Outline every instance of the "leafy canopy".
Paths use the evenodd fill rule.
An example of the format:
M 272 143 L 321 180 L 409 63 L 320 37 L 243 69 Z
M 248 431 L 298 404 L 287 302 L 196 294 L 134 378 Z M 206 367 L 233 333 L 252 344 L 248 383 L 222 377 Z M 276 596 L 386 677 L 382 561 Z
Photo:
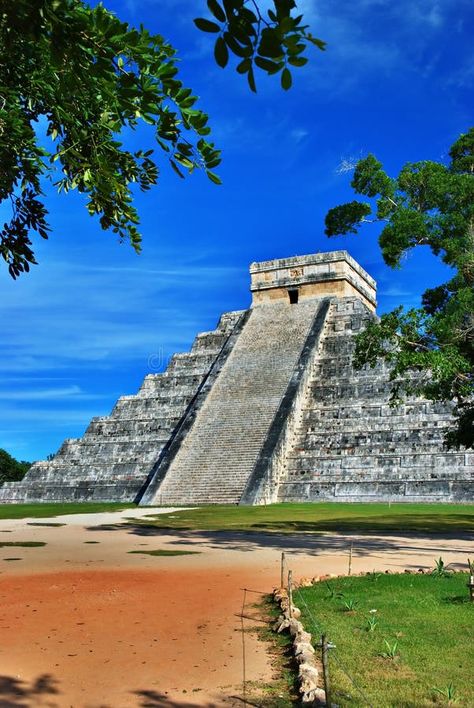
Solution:
M 140 250 L 139 218 L 132 201 L 132 184 L 146 191 L 158 181 L 158 168 L 151 149 L 129 152 L 119 138 L 125 129 L 135 129 L 141 121 L 151 126 L 158 146 L 180 178 L 198 168 L 203 169 L 211 180 L 220 185 L 220 179 L 213 171 L 220 162 L 220 153 L 209 139 L 208 117 L 197 105 L 197 96 L 179 80 L 175 49 L 159 35 L 151 35 L 145 28 L 133 29 L 99 4 L 92 9 L 82 0 L 17 0 L 0 4 L 0 156 L 0 202 L 10 202 L 11 218 L 0 231 L 0 253 L 14 279 L 36 263 L 31 239 L 32 233 L 47 239 L 49 230 L 41 180 L 49 178 L 61 193 L 75 189 L 86 195 L 89 214 L 98 216 L 102 229 L 111 229 L 122 240 L 129 240 L 136 252 Z M 301 56 L 308 42 L 322 48 L 325 44 L 309 35 L 299 16 L 293 18 L 294 0 L 274 0 L 266 21 L 255 4 L 243 0 L 208 0 L 208 7 L 221 26 L 204 18 L 195 20 L 200 29 L 219 33 L 214 54 L 219 66 L 227 64 L 228 49 L 242 59 L 236 71 L 246 74 L 251 88 L 255 90 L 254 66 L 271 74 L 281 72 L 281 83 L 286 90 L 292 83 L 288 66 L 299 67 L 307 61 Z M 38 139 L 38 126 L 46 126 L 49 150 Z
M 400 307 L 370 324 L 357 340 L 356 364 L 374 366 L 379 356 L 392 364 L 393 400 L 403 393 L 422 394 L 430 400 L 455 401 L 456 428 L 448 431 L 447 445 L 473 447 L 474 440 L 474 127 L 461 136 L 450 149 L 448 164 L 426 161 L 406 164 L 396 178 L 389 177 L 373 154 L 357 163 L 351 184 L 357 194 L 369 197 L 371 201 L 354 201 L 331 209 L 326 216 L 326 235 L 331 236 L 357 232 L 363 223 L 376 221 L 384 224 L 379 241 L 384 260 L 391 268 L 398 268 L 405 253 L 420 245 L 428 246 L 432 253 L 453 269 L 453 276 L 449 281 L 424 292 L 421 308 L 405 311 Z
M 24 461 L 18 461 L 14 458 L 6 451 L 4 449 L 0 449 L 0 484 L 7 481 L 18 481 L 22 479 L 31 465 L 31 463 Z

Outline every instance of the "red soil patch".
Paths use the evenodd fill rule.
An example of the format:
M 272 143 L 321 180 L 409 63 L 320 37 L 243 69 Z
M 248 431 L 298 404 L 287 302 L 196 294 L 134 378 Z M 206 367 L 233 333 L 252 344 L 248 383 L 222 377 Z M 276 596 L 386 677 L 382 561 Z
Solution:
M 239 628 L 244 585 L 251 586 L 252 577 L 228 568 L 203 570 L 109 571 L 68 572 L 0 577 L 0 609 L 1 651 L 0 706 L 36 706 L 87 708 L 164 707 L 243 705 L 236 696 L 242 693 L 242 636 Z M 255 681 L 267 680 L 269 671 L 264 645 L 248 639 L 247 679 Z

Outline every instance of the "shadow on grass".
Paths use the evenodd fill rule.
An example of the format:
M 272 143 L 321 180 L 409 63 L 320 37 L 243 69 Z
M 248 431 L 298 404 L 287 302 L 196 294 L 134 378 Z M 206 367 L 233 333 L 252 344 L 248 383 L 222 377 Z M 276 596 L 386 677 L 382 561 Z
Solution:
M 163 523 L 159 516 L 156 521 L 139 521 L 133 518 L 117 524 L 105 524 L 87 527 L 88 530 L 109 531 L 121 529 L 128 525 L 141 526 L 146 534 L 148 529 L 152 535 L 154 530 L 161 533 L 185 532 L 208 533 L 245 533 L 249 534 L 265 532 L 269 534 L 321 534 L 332 532 L 343 534 L 347 533 L 372 536 L 381 534 L 397 536 L 412 535 L 449 538 L 474 537 L 474 514 L 444 514 L 441 518 L 428 514 L 424 515 L 400 514 L 390 517 L 389 512 L 384 516 L 377 517 L 371 516 L 365 517 L 337 518 L 326 520 L 305 521 L 299 520 L 264 521 L 255 523 L 243 523 L 241 527 L 236 524 L 228 526 L 223 524 L 221 528 L 208 528 L 203 524 L 201 529 L 198 521 L 195 526 Z
M 58 696 L 60 692 L 58 689 L 58 681 L 50 674 L 42 674 L 30 684 L 15 677 L 0 675 L 0 705 L 3 708 L 27 708 L 34 705 L 43 704 L 41 699 L 46 699 L 47 696 Z M 50 708 L 59 708 L 59 703 L 48 701 L 47 704 Z
M 468 594 L 461 596 L 449 596 L 442 598 L 442 603 L 447 604 L 458 605 L 469 604 L 471 601 Z
M 269 531 L 309 533 L 322 532 L 336 532 L 343 533 L 350 532 L 364 534 L 386 534 L 401 535 L 408 532 L 412 533 L 436 535 L 457 534 L 461 532 L 474 533 L 474 514 L 444 514 L 440 517 L 432 514 L 398 514 L 392 517 L 387 509 L 387 514 L 379 518 L 372 516 L 365 517 L 335 518 L 330 520 L 306 521 L 263 522 L 251 524 L 250 528 L 256 530 Z

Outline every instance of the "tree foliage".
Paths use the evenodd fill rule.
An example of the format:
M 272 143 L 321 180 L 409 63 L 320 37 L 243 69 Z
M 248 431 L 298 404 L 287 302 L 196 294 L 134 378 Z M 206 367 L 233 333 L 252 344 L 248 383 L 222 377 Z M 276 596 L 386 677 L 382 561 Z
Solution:
M 32 240 L 34 234 L 47 239 L 49 230 L 41 180 L 49 178 L 61 193 L 75 189 L 86 195 L 89 214 L 98 216 L 102 229 L 109 229 L 140 251 L 139 219 L 132 200 L 132 185 L 147 191 L 158 179 L 158 167 L 149 149 L 132 152 L 124 148 L 121 135 L 126 128 L 135 129 L 141 121 L 152 126 L 157 145 L 178 175 L 202 168 L 215 184 L 221 181 L 213 171 L 220 162 L 220 153 L 209 139 L 208 117 L 197 105 L 197 96 L 179 80 L 175 49 L 159 35 L 152 35 L 144 28 L 134 29 L 99 4 L 94 9 L 81 0 L 17 0 L 0 4 L 0 160 L 0 202 L 10 201 L 11 218 L 0 231 L 0 253 L 14 279 L 35 263 Z M 301 56 L 308 42 L 323 48 L 323 42 L 312 37 L 301 23 L 301 16 L 293 17 L 294 0 L 276 0 L 265 21 L 255 2 L 252 11 L 244 0 L 225 0 L 222 7 L 216 0 L 209 0 L 207 5 L 222 27 L 208 20 L 195 20 L 199 28 L 219 32 L 215 49 L 216 62 L 223 67 L 227 63 L 228 49 L 242 59 L 236 70 L 247 75 L 251 87 L 255 90 L 254 65 L 270 74 L 280 71 L 284 89 L 292 84 L 288 66 L 301 67 L 307 60 Z M 38 139 L 39 128 L 46 130 L 49 149 Z
M 195 20 L 195 24 L 201 31 L 217 34 L 214 47 L 214 54 L 217 64 L 223 68 L 227 66 L 231 54 L 238 58 L 237 72 L 247 76 L 248 83 L 252 91 L 256 92 L 255 69 L 261 69 L 269 75 L 280 74 L 281 87 L 287 91 L 292 85 L 291 69 L 304 66 L 308 60 L 303 54 L 309 44 L 321 50 L 325 49 L 325 42 L 313 36 L 307 26 L 303 24 L 303 15 L 292 15 L 297 6 L 294 0 L 273 0 L 273 7 L 263 13 L 255 0 L 222 0 L 222 5 L 216 0 L 206 0 L 213 19 L 199 18 Z
M 389 177 L 378 160 L 372 154 L 357 163 L 351 184 L 356 193 L 368 197 L 371 201 L 355 201 L 331 209 L 326 216 L 326 235 L 331 236 L 357 232 L 362 223 L 378 221 L 384 224 L 379 240 L 384 261 L 392 268 L 400 267 L 403 255 L 413 248 L 424 245 L 453 270 L 453 277 L 447 282 L 424 292 L 421 308 L 405 311 L 400 307 L 370 324 L 358 338 L 356 349 L 356 365 L 374 365 L 380 356 L 392 365 L 393 399 L 397 400 L 401 394 L 420 394 L 432 400 L 455 401 L 456 427 L 449 431 L 446 439 L 447 445 L 472 447 L 474 443 L 474 127 L 465 133 L 451 147 L 447 164 L 429 161 L 406 164 L 396 178 Z
M 31 463 L 24 461 L 18 461 L 14 458 L 6 451 L 4 449 L 0 449 L 0 485 L 7 481 L 18 481 L 22 479 L 31 465 Z

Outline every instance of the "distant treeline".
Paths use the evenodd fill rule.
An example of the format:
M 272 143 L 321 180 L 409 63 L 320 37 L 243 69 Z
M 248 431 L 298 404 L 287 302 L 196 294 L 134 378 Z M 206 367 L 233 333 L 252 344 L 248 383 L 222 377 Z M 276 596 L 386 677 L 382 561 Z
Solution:
M 0 485 L 7 481 L 18 481 L 22 479 L 28 470 L 32 463 L 25 461 L 18 461 L 5 450 L 0 448 Z

